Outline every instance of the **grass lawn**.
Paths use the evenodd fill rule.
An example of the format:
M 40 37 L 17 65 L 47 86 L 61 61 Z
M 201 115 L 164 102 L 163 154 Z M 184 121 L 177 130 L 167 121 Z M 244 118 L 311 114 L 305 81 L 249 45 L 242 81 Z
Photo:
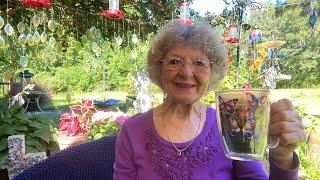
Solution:
M 277 89 L 275 90 L 271 90 L 271 101 L 275 101 L 283 98 L 287 98 L 291 99 L 296 102 L 300 105 L 306 108 L 306 112 L 310 114 L 316 115 L 320 115 L 320 89 Z M 115 99 L 119 99 L 125 101 L 128 94 L 124 92 L 115 92 L 106 91 L 102 92 L 80 93 L 74 93 L 68 98 L 66 93 L 60 94 L 53 94 L 52 99 L 52 103 L 43 109 L 54 109 L 62 111 L 67 111 L 69 106 L 72 105 L 80 104 L 82 99 L 91 99 L 100 100 Z M 158 103 L 159 99 L 159 95 L 154 95 L 157 97 L 156 100 Z

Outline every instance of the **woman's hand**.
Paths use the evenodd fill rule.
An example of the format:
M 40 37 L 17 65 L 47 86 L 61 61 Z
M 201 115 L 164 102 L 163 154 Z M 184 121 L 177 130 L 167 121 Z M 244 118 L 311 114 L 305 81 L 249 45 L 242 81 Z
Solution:
M 275 148 L 270 150 L 270 158 L 279 166 L 283 168 L 288 169 L 294 168 L 293 151 L 298 147 L 301 142 L 305 141 L 306 135 L 302 122 L 301 118 L 295 110 L 294 107 L 289 99 L 282 99 L 278 101 L 271 104 L 270 117 L 270 125 L 269 134 L 272 136 L 277 136 L 280 140 L 279 145 Z

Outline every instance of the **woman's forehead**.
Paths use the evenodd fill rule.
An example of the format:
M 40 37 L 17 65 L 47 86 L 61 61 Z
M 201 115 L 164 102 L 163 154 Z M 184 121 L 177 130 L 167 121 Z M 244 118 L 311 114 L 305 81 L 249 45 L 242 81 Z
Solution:
M 195 46 L 185 45 L 187 44 L 183 44 L 179 43 L 181 44 L 176 44 L 176 45 L 171 47 L 167 53 L 166 56 L 197 56 L 206 57 L 206 56 L 201 49 Z

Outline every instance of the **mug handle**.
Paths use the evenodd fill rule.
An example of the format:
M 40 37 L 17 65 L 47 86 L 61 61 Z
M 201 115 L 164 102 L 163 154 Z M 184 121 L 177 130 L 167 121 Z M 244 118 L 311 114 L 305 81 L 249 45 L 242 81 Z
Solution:
M 280 138 L 277 136 L 269 136 L 269 144 L 267 145 L 269 149 L 273 149 L 277 147 L 278 146 L 280 142 Z M 271 140 L 271 144 L 270 142 Z

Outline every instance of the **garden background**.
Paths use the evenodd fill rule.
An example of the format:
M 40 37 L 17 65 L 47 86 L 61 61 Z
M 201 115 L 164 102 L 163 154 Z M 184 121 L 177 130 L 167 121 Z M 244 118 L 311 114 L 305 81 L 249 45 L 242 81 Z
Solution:
M 37 9 L 26 7 L 17 0 L 0 1 L 0 15 L 4 21 L 4 25 L 11 24 L 14 31 L 12 35 L 8 35 L 4 26 L 0 31 L 0 75 L 2 82 L 21 83 L 20 73 L 27 69 L 34 74 L 32 80 L 36 85 L 37 90 L 45 91 L 46 95 L 40 99 L 41 107 L 47 112 L 59 115 L 48 116 L 43 113 L 37 113 L 33 111 L 37 107 L 30 108 L 31 113 L 25 112 L 19 107 L 8 108 L 5 104 L 8 100 L 8 85 L 3 85 L 0 125 L 0 166 L 4 161 L 7 155 L 6 136 L 18 133 L 26 133 L 26 152 L 37 152 L 55 149 L 56 145 L 51 135 L 57 131 L 60 114 L 67 111 L 70 105 L 80 104 L 82 99 L 92 99 L 102 101 L 109 99 L 119 99 L 120 103 L 112 107 L 113 110 L 120 110 L 127 114 L 132 115 L 138 112 L 134 107 L 134 97 L 139 99 L 142 86 L 149 83 L 144 70 L 149 43 L 155 32 L 163 26 L 166 21 L 175 18 L 179 18 L 179 1 L 173 0 L 152 1 L 148 0 L 122 0 L 119 7 L 125 14 L 125 18 L 120 20 L 112 20 L 101 15 L 102 11 L 107 8 L 108 3 L 103 0 L 84 0 L 79 2 L 68 0 L 54 0 L 51 8 Z M 307 142 L 301 145 L 297 151 L 301 159 L 301 179 L 317 179 L 320 175 L 319 165 L 320 161 L 319 141 L 320 137 L 319 127 L 320 103 L 320 39 L 319 32 L 320 2 L 316 0 L 295 0 L 279 1 L 275 4 L 268 2 L 261 4 L 246 0 L 239 0 L 233 2 L 225 1 L 228 6 L 220 15 L 209 12 L 203 17 L 191 9 L 190 18 L 196 21 L 203 20 L 208 22 L 215 27 L 228 47 L 230 56 L 231 64 L 230 72 L 223 82 L 221 89 L 241 88 L 245 82 L 256 88 L 266 87 L 266 81 L 264 75 L 267 66 L 274 66 L 280 74 L 291 75 L 291 80 L 273 79 L 276 83 L 276 89 L 272 90 L 272 100 L 277 100 L 284 97 L 292 98 L 298 105 L 298 109 L 306 124 L 306 129 L 309 135 Z M 258 68 L 251 68 L 253 59 L 262 57 L 254 46 L 262 43 L 277 40 L 285 41 L 284 45 L 276 49 L 273 64 L 262 62 Z M 244 17 L 240 18 L 243 24 L 249 24 L 251 28 L 242 28 L 240 43 L 228 43 L 225 39 L 225 34 L 228 30 L 228 24 L 239 21 L 239 7 L 245 9 Z M 96 139 L 106 135 L 115 134 L 119 128 L 118 124 L 106 123 L 92 128 L 90 139 Z M 152 85 L 146 87 L 154 107 L 161 102 L 161 92 L 156 86 Z M 208 93 L 203 102 L 209 105 L 214 105 L 214 91 Z M 263 33 L 261 38 L 253 40 L 248 37 L 253 30 L 259 30 Z M 28 119 L 29 125 L 19 123 L 21 119 Z

